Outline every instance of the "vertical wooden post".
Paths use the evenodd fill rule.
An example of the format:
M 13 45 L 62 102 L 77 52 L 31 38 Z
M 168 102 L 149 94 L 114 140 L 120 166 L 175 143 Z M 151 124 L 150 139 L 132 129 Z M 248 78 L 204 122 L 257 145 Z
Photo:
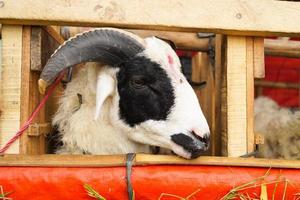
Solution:
M 22 54 L 22 26 L 2 25 L 2 65 L 0 73 L 1 73 L 0 88 L 0 136 L 1 134 L 0 142 L 0 146 L 3 146 L 16 132 L 19 128 L 20 124 L 20 117 L 21 103 L 20 99 L 21 95 L 21 76 Z M 19 153 L 19 141 L 16 141 L 7 151 L 6 153 Z
M 223 101 L 225 101 L 222 111 L 223 113 L 223 121 L 227 124 L 223 127 L 222 134 L 222 140 L 223 148 L 222 153 L 230 157 L 237 157 L 253 151 L 253 143 L 254 139 L 253 128 L 253 111 L 254 89 L 254 74 L 253 70 L 254 66 L 254 47 L 253 38 L 249 38 L 237 36 L 227 36 L 226 59 L 225 63 L 226 73 L 226 79 L 224 82 L 226 86 L 223 95 Z
M 215 133 L 215 138 L 214 147 L 212 153 L 213 156 L 220 156 L 221 154 L 221 126 L 222 122 L 221 117 L 222 117 L 221 110 L 221 102 L 222 104 L 221 97 L 221 93 L 222 73 L 223 75 L 222 68 L 222 60 L 225 56 L 224 51 L 224 36 L 219 34 L 216 34 L 215 41 L 215 62 L 214 79 L 214 83 L 215 87 L 213 91 L 215 101 L 214 108 L 215 106 L 214 113 L 215 124 L 214 127 Z
M 21 117 L 20 119 L 22 124 L 26 122 L 26 121 L 38 104 L 41 98 L 40 94 L 38 92 L 37 86 L 37 82 L 39 78 L 39 72 L 31 71 L 31 40 L 31 26 L 23 26 L 23 40 L 22 63 L 22 79 L 21 104 Z M 40 154 L 45 153 L 45 139 L 44 135 L 39 135 L 31 136 L 29 133 L 30 128 L 25 131 L 20 140 L 20 154 Z M 45 123 L 45 109 L 43 108 L 39 113 L 39 114 L 33 123 Z
M 44 96 L 39 95 L 37 83 L 42 69 L 46 62 L 54 51 L 63 40 L 62 38 L 54 37 L 54 33 L 58 35 L 52 27 L 38 27 L 24 26 L 23 31 L 23 40 L 22 63 L 22 79 L 21 104 L 21 123 L 25 122 L 34 110 Z M 54 100 L 59 90 L 56 90 L 56 95 L 52 96 L 49 100 L 46 107 L 42 108 L 31 126 L 23 134 L 20 141 L 20 153 L 25 154 L 44 154 L 46 150 L 45 141 L 45 134 L 50 133 L 50 123 L 46 123 L 51 120 L 51 114 L 54 114 L 56 109 Z M 50 107 L 47 111 L 47 116 L 46 113 L 47 106 Z M 52 31 L 52 35 L 47 31 Z
M 247 37 L 246 40 L 246 71 L 247 80 L 246 81 L 246 102 L 247 108 L 246 106 L 247 125 L 247 136 L 246 134 L 247 141 L 246 139 L 247 145 L 247 153 L 254 151 L 254 76 L 255 68 L 257 69 L 257 73 L 261 76 L 265 73 L 260 73 L 261 71 L 259 67 L 262 65 L 261 61 L 255 52 L 255 41 L 253 37 Z
M 253 41 L 253 50 L 254 56 L 253 54 L 254 70 L 254 77 L 257 78 L 264 78 L 265 76 L 265 71 L 264 54 L 264 38 L 260 37 L 252 37 Z
M 192 80 L 196 82 L 206 81 L 206 83 L 205 87 L 200 89 L 196 89 L 195 91 L 200 103 L 202 111 L 203 111 L 204 115 L 206 118 L 210 128 L 211 134 L 211 145 L 210 152 L 211 150 L 211 155 L 215 155 L 216 142 L 215 121 L 214 113 L 215 111 L 215 98 L 214 93 L 215 87 L 214 83 L 213 70 L 210 63 L 207 53 L 199 52 L 197 54 L 193 56 L 192 63 Z

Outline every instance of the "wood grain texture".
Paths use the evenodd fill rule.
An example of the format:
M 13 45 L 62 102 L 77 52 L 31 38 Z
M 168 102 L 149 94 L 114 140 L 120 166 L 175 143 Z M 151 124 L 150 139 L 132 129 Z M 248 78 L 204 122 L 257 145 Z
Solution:
M 60 44 L 64 41 L 60 35 L 51 27 L 38 27 L 24 26 L 23 37 L 23 46 L 22 69 L 22 80 L 21 113 L 21 123 L 25 122 L 41 100 L 42 98 L 38 91 L 37 84 L 43 65 L 44 66 L 51 55 Z M 50 133 L 50 128 L 46 128 L 42 130 L 43 134 L 36 134 L 29 131 L 33 130 L 30 128 L 25 131 L 20 141 L 20 153 L 25 154 L 41 154 L 45 153 L 45 134 Z M 42 108 L 33 123 L 43 124 L 47 124 L 51 119 L 56 110 L 57 106 L 58 97 L 61 93 L 61 87 L 58 87 L 50 98 L 45 107 Z
M 40 101 L 42 97 L 39 93 L 37 87 L 37 82 L 40 76 L 39 72 L 31 71 L 31 30 L 32 32 L 31 26 L 24 26 L 23 29 L 22 65 L 22 75 L 21 80 L 22 78 L 21 103 L 21 119 L 20 117 L 21 125 L 25 123 Z M 37 136 L 33 137 L 28 134 L 28 129 L 23 134 L 20 139 L 20 154 L 40 154 L 45 153 L 45 144 L 44 140 L 45 140 L 44 136 Z M 45 118 L 46 114 L 45 112 L 45 108 L 42 108 L 37 116 L 33 121 L 33 123 L 45 123 Z
M 14 135 L 19 128 L 20 124 L 20 114 L 21 104 L 20 100 L 21 92 L 21 74 L 22 52 L 22 26 L 2 25 L 2 60 L 0 87 L 0 133 L 1 137 L 0 144 L 1 147 Z M 7 151 L 7 153 L 19 153 L 19 141 L 17 140 Z
M 253 40 L 253 63 L 254 77 L 257 78 L 264 78 L 265 76 L 265 59 L 264 54 L 265 56 L 264 47 L 264 38 L 260 37 L 254 37 Z
M 170 40 L 175 43 L 175 44 L 178 49 L 189 50 L 195 50 L 204 52 L 208 52 L 209 39 L 205 38 L 198 38 L 195 33 L 178 32 L 170 31 L 146 30 L 126 29 L 142 37 L 155 36 Z M 256 54 L 262 56 L 263 52 L 267 55 L 278 56 L 300 58 L 300 42 L 298 41 L 287 40 L 273 39 L 266 39 L 265 38 L 263 42 L 261 37 L 255 39 L 255 45 L 256 51 L 255 49 Z M 70 37 L 74 36 L 79 33 L 92 29 L 88 27 L 63 27 L 63 34 L 64 38 L 68 39 Z M 265 71 L 259 71 L 255 73 L 257 78 L 262 77 Z M 264 48 L 261 48 L 263 44 Z M 212 44 L 215 42 L 213 40 Z
M 255 86 L 264 88 L 262 87 L 278 88 L 295 89 L 300 89 L 300 84 L 298 83 L 281 82 L 273 81 L 259 80 L 255 80 Z
M 296 2 L 261 0 L 244 1 L 236 0 L 219 1 L 209 0 L 206 1 L 190 0 L 183 1 L 179 0 L 154 0 L 150 1 L 146 0 L 131 0 L 130 3 L 126 0 L 90 0 L 88 1 L 76 0 L 71 1 L 67 0 L 29 0 L 17 1 L 3 0 L 4 6 L 0 8 L 0 23 L 8 24 L 57 25 L 96 26 L 109 26 L 127 28 L 148 29 L 182 31 L 193 32 L 213 32 L 226 34 L 243 35 L 300 35 L 300 27 L 297 22 L 300 21 L 300 4 Z
M 126 158 L 125 155 L 115 155 L 111 156 L 101 155 L 51 155 L 8 155 L 0 156 L 0 166 L 26 166 L 49 167 L 102 167 L 125 166 L 125 162 Z M 294 160 L 263 159 L 253 158 L 237 158 L 215 157 L 204 156 L 191 160 L 187 160 L 176 156 L 164 155 L 159 155 L 137 154 L 134 163 L 135 166 L 140 165 L 140 166 L 147 165 L 209 165 L 235 166 L 275 168 L 289 168 L 300 169 L 300 161 Z
M 202 52 L 198 52 L 197 54 L 193 56 L 192 61 L 192 81 L 197 82 L 207 81 L 205 87 L 201 88 L 195 89 L 195 92 L 198 98 L 203 113 L 207 121 L 210 128 L 211 135 L 211 139 L 210 154 L 205 154 L 208 155 L 216 155 L 216 150 L 217 146 L 216 141 L 218 140 L 217 137 L 215 130 L 215 118 L 214 114 L 215 110 L 215 100 L 214 93 L 215 89 L 213 73 L 213 68 L 210 63 L 209 57 L 206 53 Z
M 232 36 L 228 36 L 227 39 L 227 73 L 227 98 L 226 96 L 227 105 L 227 156 L 232 157 L 237 157 L 243 155 L 247 153 L 247 87 L 247 67 L 246 37 Z
M 298 41 L 287 40 L 273 39 L 265 39 L 264 42 L 265 49 L 265 53 L 266 55 L 277 56 L 287 57 L 296 58 L 300 58 L 300 42 Z
M 246 85 L 246 98 L 247 120 L 247 129 L 246 133 L 247 141 L 247 153 L 250 153 L 254 151 L 254 84 L 255 68 L 256 70 L 257 76 L 261 76 L 263 74 L 264 77 L 264 62 L 260 60 L 264 60 L 264 56 L 263 47 L 261 44 L 263 45 L 263 39 L 261 38 L 247 37 L 246 40 L 246 78 L 247 76 Z M 256 49 L 258 49 L 258 52 L 255 52 Z M 261 46 L 262 48 L 262 55 L 261 52 Z M 257 43 L 258 40 L 258 45 Z
M 221 145 L 222 119 L 221 121 L 222 115 L 221 109 L 222 99 L 221 93 L 222 89 L 222 77 L 223 71 L 222 64 L 222 60 L 225 56 L 224 51 L 224 36 L 217 34 L 215 40 L 215 57 L 214 78 L 215 90 L 213 91 L 215 98 L 215 112 L 214 116 L 215 120 L 215 128 L 214 126 L 215 134 L 215 144 L 214 151 L 212 155 L 221 155 Z
M 31 45 L 30 49 L 31 53 L 31 70 L 37 71 L 41 71 L 52 54 L 59 46 L 61 44 L 65 41 L 64 40 L 55 30 L 50 27 L 44 27 L 34 26 L 32 27 L 31 36 Z
M 192 50 L 206 52 L 208 51 L 209 43 L 209 39 L 207 38 L 199 38 L 196 33 L 177 32 L 171 31 L 146 30 L 126 29 L 126 30 L 138 35 L 143 38 L 154 36 L 164 39 L 172 41 L 176 46 L 177 49 L 188 50 Z M 93 29 L 94 28 L 82 27 L 62 27 L 62 32 L 65 39 L 67 39 L 85 31 Z

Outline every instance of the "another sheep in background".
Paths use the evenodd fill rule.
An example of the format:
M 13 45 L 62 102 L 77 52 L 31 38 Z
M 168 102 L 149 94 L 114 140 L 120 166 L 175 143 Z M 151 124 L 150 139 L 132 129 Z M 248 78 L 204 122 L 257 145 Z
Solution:
M 259 145 L 259 152 L 258 157 L 271 158 L 294 159 L 300 159 L 300 111 L 293 112 L 287 108 L 283 108 L 279 106 L 276 102 L 271 99 L 267 97 L 258 97 L 254 103 L 254 119 L 255 133 L 258 133 L 264 136 L 264 144 Z

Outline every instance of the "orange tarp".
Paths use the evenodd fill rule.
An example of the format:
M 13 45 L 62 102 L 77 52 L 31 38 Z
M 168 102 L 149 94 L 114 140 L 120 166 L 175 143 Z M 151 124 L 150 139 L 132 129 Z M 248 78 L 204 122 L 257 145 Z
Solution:
M 64 167 L 0 167 L 0 186 L 2 186 L 5 192 L 14 192 L 8 196 L 17 200 L 27 199 L 34 200 L 68 200 L 91 199 L 83 188 L 83 184 L 86 183 L 90 185 L 108 200 L 127 200 L 125 173 L 125 167 L 111 167 L 99 168 L 77 167 L 68 168 Z M 211 200 L 220 199 L 233 188 L 262 176 L 268 171 L 268 168 L 240 167 L 208 166 L 183 166 L 169 165 L 160 166 L 139 166 L 133 167 L 132 179 L 136 200 L 157 200 L 164 193 L 185 197 L 197 191 L 190 199 Z M 289 182 L 287 186 L 285 199 L 290 200 L 297 199 L 297 193 L 300 193 L 300 170 L 294 169 L 270 169 L 270 173 L 264 181 L 266 183 L 281 179 L 287 179 Z M 261 187 L 258 181 L 257 187 L 242 191 L 248 193 L 251 197 L 259 196 Z M 284 191 L 285 182 L 279 182 L 276 192 L 276 199 L 282 199 Z M 270 200 L 276 183 L 267 185 L 269 198 Z M 179 199 L 175 197 L 162 196 L 160 200 L 166 200 Z

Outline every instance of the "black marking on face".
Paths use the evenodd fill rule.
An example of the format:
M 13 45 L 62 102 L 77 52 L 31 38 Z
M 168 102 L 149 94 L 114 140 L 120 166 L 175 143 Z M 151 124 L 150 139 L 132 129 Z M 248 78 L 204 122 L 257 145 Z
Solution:
M 132 127 L 147 120 L 166 120 L 171 108 L 174 104 L 175 97 L 170 78 L 167 75 L 164 69 L 162 69 L 158 63 L 154 62 L 147 58 L 138 56 L 140 57 L 135 57 L 119 65 L 120 69 L 117 75 L 118 89 L 120 99 L 119 103 L 120 113 L 120 118 Z
M 195 158 L 198 157 L 198 156 L 209 148 L 209 136 L 207 135 L 203 136 L 205 137 L 200 139 L 199 138 L 195 138 L 198 140 L 195 140 L 191 137 L 182 133 L 178 133 L 180 134 L 174 134 L 171 136 L 171 140 L 178 145 L 182 147 L 187 151 L 191 153 L 191 158 Z

